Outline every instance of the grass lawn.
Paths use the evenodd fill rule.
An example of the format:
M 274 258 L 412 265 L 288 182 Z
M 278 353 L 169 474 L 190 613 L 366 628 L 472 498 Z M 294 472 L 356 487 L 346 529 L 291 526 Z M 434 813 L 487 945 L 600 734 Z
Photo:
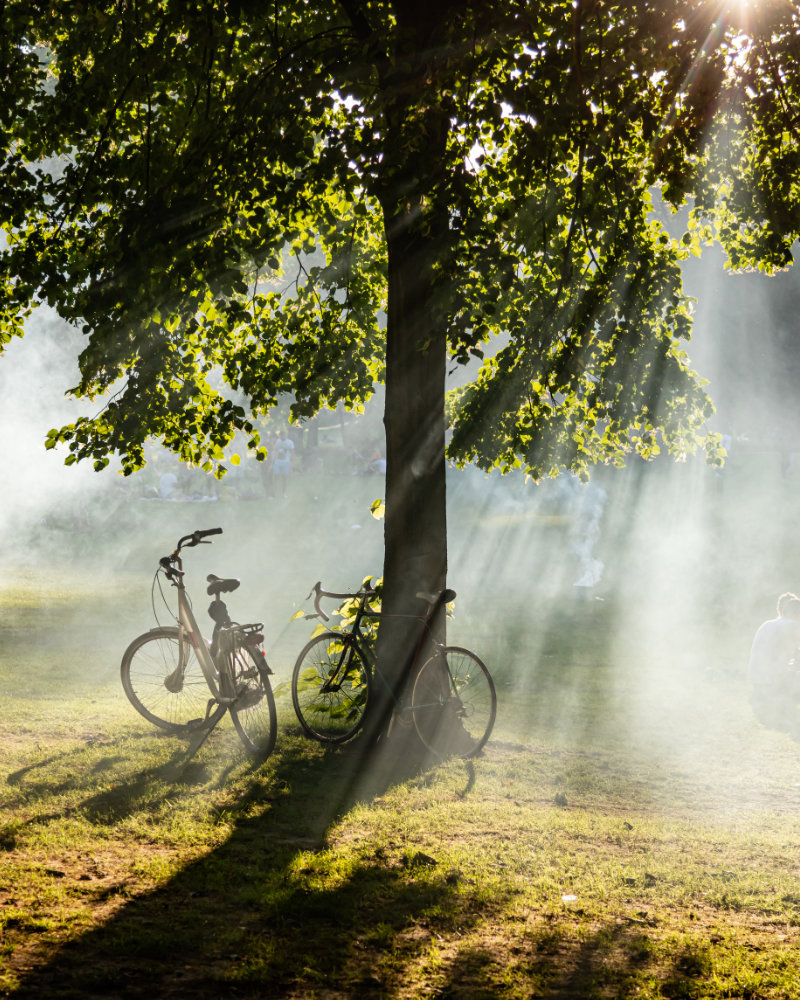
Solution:
M 607 563 L 607 586 L 584 598 L 572 588 L 567 527 L 516 504 L 464 502 L 451 519 L 451 579 L 459 594 L 450 639 L 474 648 L 489 664 L 498 686 L 499 718 L 491 742 L 478 760 L 437 763 L 386 750 L 367 766 L 354 748 L 327 750 L 302 737 L 288 699 L 287 674 L 312 625 L 290 620 L 316 578 L 337 589 L 379 572 L 381 529 L 367 511 L 379 491 L 370 479 L 311 480 L 290 503 L 120 504 L 86 537 L 40 534 L 48 559 L 17 557 L 3 569 L 0 604 L 0 995 L 18 998 L 417 997 L 485 998 L 800 998 L 800 747 L 789 736 L 761 729 L 751 718 L 742 668 L 754 626 L 769 614 L 798 554 L 786 544 L 742 583 L 731 567 L 774 544 L 775 520 L 789 516 L 791 498 L 742 534 L 749 504 L 719 502 L 710 542 L 677 548 L 691 528 L 668 503 L 650 532 L 651 516 L 632 521 L 613 506 L 597 549 Z M 153 624 L 148 577 L 181 533 L 219 524 L 226 532 L 210 549 L 194 550 L 185 560 L 199 620 L 204 617 L 203 573 L 241 575 L 243 586 L 229 601 L 240 620 L 263 619 L 278 692 L 279 739 L 271 759 L 254 768 L 227 718 L 194 756 L 183 741 L 157 733 L 127 703 L 118 678 L 119 660 L 130 639 Z

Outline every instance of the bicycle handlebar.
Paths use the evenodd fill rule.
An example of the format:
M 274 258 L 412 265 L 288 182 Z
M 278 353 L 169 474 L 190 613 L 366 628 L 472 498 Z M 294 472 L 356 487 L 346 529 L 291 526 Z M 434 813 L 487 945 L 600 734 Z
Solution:
M 321 589 L 321 581 L 317 581 L 308 595 L 307 599 L 314 595 L 314 605 L 316 613 L 326 622 L 330 620 L 330 616 L 323 611 L 320 605 L 320 598 L 325 597 L 336 599 L 355 599 L 360 598 L 365 600 L 369 597 L 377 594 L 376 590 L 370 587 L 367 587 L 356 593 L 339 593 L 326 591 Z
M 184 547 L 192 547 L 201 543 L 204 538 L 222 533 L 222 528 L 197 530 L 189 535 L 183 537 L 179 540 L 176 551 L 180 551 Z
M 363 605 L 369 597 L 377 594 L 376 590 L 368 586 L 356 593 L 339 593 L 326 591 L 321 588 L 321 581 L 317 581 L 312 588 L 307 599 L 314 595 L 314 605 L 316 613 L 326 622 L 330 620 L 330 616 L 323 611 L 320 605 L 321 597 L 336 599 L 361 599 Z M 447 604 L 456 599 L 456 592 L 449 588 L 436 593 L 420 592 L 416 593 L 417 598 L 426 601 L 429 605 L 429 615 L 435 614 L 435 608 L 443 604 Z M 382 617 L 376 612 L 371 612 L 369 616 Z
M 354 594 L 338 594 L 331 590 L 323 590 L 321 581 L 317 580 L 308 595 L 307 600 L 314 594 L 314 609 L 321 619 L 327 622 L 331 621 L 331 616 L 326 614 L 322 609 L 319 602 L 324 597 L 330 597 L 339 600 L 352 600 L 361 599 L 362 604 L 366 602 L 367 598 L 372 597 L 378 593 L 374 588 L 368 586 Z M 425 601 L 430 607 L 428 613 L 432 615 L 435 608 L 443 604 L 448 604 L 456 599 L 456 592 L 448 588 L 444 590 L 440 590 L 438 594 L 430 594 L 424 591 L 418 591 L 417 596 L 421 601 Z M 371 612 L 369 616 L 382 617 L 376 612 Z
M 180 553 L 183 547 L 193 547 L 202 543 L 206 537 L 223 533 L 221 527 L 211 529 L 200 529 L 179 539 L 175 550 L 168 556 L 159 558 L 159 564 L 170 581 L 175 583 L 177 577 L 183 577 L 183 572 L 175 567 L 175 563 L 180 564 Z

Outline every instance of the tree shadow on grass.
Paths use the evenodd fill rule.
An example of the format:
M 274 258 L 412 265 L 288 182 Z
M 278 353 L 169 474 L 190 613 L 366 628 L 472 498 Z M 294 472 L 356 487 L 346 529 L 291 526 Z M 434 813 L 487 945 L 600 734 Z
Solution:
M 367 768 L 359 748 L 308 753 L 308 743 L 294 741 L 263 768 L 250 766 L 242 794 L 225 808 L 235 830 L 223 845 L 188 865 L 161 888 L 129 900 L 105 923 L 55 951 L 45 964 L 19 973 L 20 985 L 13 995 L 21 998 L 209 996 L 279 996 L 294 983 L 317 984 L 333 980 L 367 995 L 378 990 L 373 948 L 360 944 L 378 931 L 392 936 L 415 924 L 428 909 L 452 905 L 458 886 L 442 877 L 418 877 L 396 856 L 390 857 L 366 844 L 346 861 L 324 848 L 331 823 L 358 802 L 368 801 L 427 768 L 423 759 L 388 749 L 373 755 Z M 181 760 L 182 749 L 168 763 L 128 773 L 116 786 L 86 796 L 78 807 L 82 815 L 99 826 L 108 826 L 176 794 L 208 779 L 209 765 L 201 760 Z M 80 778 L 65 760 L 51 782 L 50 792 L 78 786 Z M 83 758 L 84 786 L 88 788 L 98 765 Z M 108 886 L 98 886 L 93 899 L 101 904 L 108 895 Z M 176 778 L 171 787 L 163 778 L 168 773 Z M 56 812 L 36 822 L 57 819 Z M 125 886 L 113 889 L 119 899 Z
M 652 990 L 654 979 L 659 983 L 658 995 L 675 1000 L 691 1000 L 701 996 L 711 968 L 704 942 L 678 944 L 667 960 L 660 965 L 657 952 L 647 933 L 635 926 L 613 923 L 595 926 L 593 930 L 565 933 L 563 928 L 542 926 L 513 945 L 509 953 L 487 946 L 473 945 L 459 949 L 452 959 L 441 967 L 433 993 L 439 1000 L 494 1000 L 505 995 L 511 985 L 514 996 L 529 996 L 545 1000 L 591 1000 L 612 997 L 619 1000 L 641 996 L 647 984 Z
M 109 740 L 98 746 L 72 747 L 39 759 L 8 774 L 5 783 L 17 793 L 17 797 L 7 799 L 6 806 L 13 810 L 30 801 L 52 803 L 54 808 L 51 812 L 28 810 L 29 816 L 20 826 L 38 827 L 59 820 L 76 809 L 93 824 L 101 825 L 119 821 L 130 815 L 156 807 L 165 800 L 178 797 L 191 785 L 208 784 L 211 776 L 208 764 L 187 756 L 185 746 L 175 745 L 168 760 L 148 767 L 141 767 L 142 757 L 163 758 L 163 734 L 144 733 L 133 737 L 128 736 L 111 745 Z M 66 807 L 64 801 L 82 793 L 95 784 L 113 782 L 102 790 L 83 799 L 77 808 L 72 801 Z M 235 757 L 215 780 L 221 786 L 236 765 Z M 113 752 L 101 752 L 111 748 Z
M 108 921 L 53 952 L 47 962 L 19 973 L 15 1000 L 137 1000 L 141 998 L 242 998 L 358 997 L 375 998 L 415 994 L 415 982 L 426 995 L 464 1000 L 502 997 L 511 981 L 524 982 L 532 995 L 553 998 L 631 996 L 654 960 L 643 930 L 616 926 L 585 931 L 574 926 L 550 933 L 541 917 L 528 929 L 499 928 L 507 901 L 495 888 L 491 900 L 469 879 L 413 858 L 413 845 L 403 854 L 362 842 L 350 851 L 326 850 L 330 825 L 356 803 L 371 801 L 399 782 L 421 775 L 429 764 L 409 753 L 398 758 L 391 747 L 374 756 L 368 769 L 357 749 L 309 752 L 307 742 L 286 740 L 266 768 L 250 767 L 242 794 L 228 806 L 234 829 L 225 843 L 189 864 L 162 887 L 124 902 Z M 121 787 L 86 796 L 80 810 L 100 826 L 145 809 L 148 798 L 181 793 L 163 782 L 163 769 L 174 768 L 178 753 L 167 764 L 132 774 Z M 666 975 L 671 996 L 690 998 L 703 972 L 703 963 L 676 960 Z M 185 791 L 207 776 L 208 761 L 187 760 L 179 776 Z M 470 792 L 475 771 L 469 764 L 463 795 Z M 94 900 L 101 904 L 110 891 L 98 885 Z M 119 899 L 125 886 L 110 890 Z M 518 943 L 509 953 L 508 939 Z

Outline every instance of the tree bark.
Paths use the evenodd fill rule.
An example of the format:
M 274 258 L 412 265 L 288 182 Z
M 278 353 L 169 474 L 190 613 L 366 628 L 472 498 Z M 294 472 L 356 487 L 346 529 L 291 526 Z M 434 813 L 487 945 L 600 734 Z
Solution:
M 437 254 L 437 241 L 418 232 L 414 223 L 417 213 L 396 213 L 397 200 L 388 212 L 385 208 L 388 250 L 388 288 L 385 385 L 386 495 L 382 613 L 377 646 L 379 665 L 365 739 L 369 745 L 388 732 L 395 708 L 408 697 L 409 675 L 419 644 L 427 642 L 422 622 L 430 604 L 416 596 L 419 592 L 436 593 L 445 587 L 447 563 L 444 390 L 446 363 L 446 332 L 431 304 L 436 294 L 433 261 Z M 403 733 L 413 736 L 413 728 L 393 727 L 392 739 L 401 754 Z M 444 617 L 434 623 L 434 634 L 444 639 Z
M 388 83 L 385 110 L 385 151 L 379 188 L 388 249 L 388 287 L 385 388 L 386 480 L 385 544 L 382 611 L 377 653 L 385 684 L 377 677 L 368 740 L 386 732 L 394 710 L 408 695 L 409 672 L 419 645 L 426 642 L 422 620 L 430 606 L 417 593 L 437 593 L 446 587 L 447 559 L 445 431 L 444 402 L 447 346 L 446 327 L 448 285 L 447 270 L 449 221 L 444 185 L 449 116 L 437 94 L 434 37 L 436 24 L 445 22 L 415 0 L 396 4 L 403 45 Z M 433 634 L 444 640 L 444 610 L 434 622 Z M 408 732 L 408 728 L 396 727 L 391 735 Z
M 447 568 L 444 391 L 446 356 L 446 333 L 420 305 L 431 301 L 428 286 L 434 269 L 420 266 L 430 248 L 422 247 L 408 230 L 389 236 L 389 296 L 387 332 L 385 428 L 387 458 L 383 613 L 378 645 L 379 668 L 392 689 L 391 693 L 376 685 L 378 710 L 372 713 L 384 731 L 397 700 L 402 704 L 418 644 L 427 642 L 421 620 L 430 607 L 417 593 L 437 593 L 445 587 Z M 436 637 L 444 639 L 444 616 L 433 624 Z

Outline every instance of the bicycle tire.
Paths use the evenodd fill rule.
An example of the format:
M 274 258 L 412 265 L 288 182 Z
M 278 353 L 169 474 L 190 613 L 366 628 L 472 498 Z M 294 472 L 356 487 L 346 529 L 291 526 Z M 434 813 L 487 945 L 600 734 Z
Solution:
M 210 715 L 206 715 L 210 700 L 216 697 L 215 683 L 207 679 L 195 651 L 185 637 L 181 641 L 178 627 L 167 627 L 156 628 L 134 639 L 125 651 L 121 664 L 121 681 L 126 695 L 133 706 L 146 720 L 158 727 L 174 734 L 182 734 L 213 726 L 225 711 L 224 706 L 215 705 Z M 185 658 L 181 678 L 175 676 L 180 663 L 182 650 Z M 170 691 L 170 677 L 174 682 Z
M 232 722 L 242 742 L 249 753 L 260 758 L 267 758 L 274 748 L 277 732 L 276 708 L 266 660 L 260 650 L 246 645 L 241 645 L 229 654 L 228 664 L 233 680 L 233 689 L 236 693 L 235 699 L 229 706 Z
M 478 754 L 489 738 L 496 718 L 496 692 L 491 676 L 486 666 L 475 654 L 461 647 L 447 647 L 428 660 L 418 672 L 412 689 L 411 708 L 414 723 L 418 736 L 428 750 L 440 757 L 453 756 L 468 758 Z M 442 655 L 445 659 L 448 672 L 443 672 Z
M 297 717 L 307 735 L 323 743 L 340 744 L 352 739 L 360 729 L 369 703 L 371 690 L 370 671 L 354 641 L 346 634 L 326 631 L 310 640 L 299 655 L 293 671 L 291 688 L 293 703 Z M 328 680 L 336 670 L 340 669 L 346 656 L 342 682 L 332 690 L 325 690 Z

